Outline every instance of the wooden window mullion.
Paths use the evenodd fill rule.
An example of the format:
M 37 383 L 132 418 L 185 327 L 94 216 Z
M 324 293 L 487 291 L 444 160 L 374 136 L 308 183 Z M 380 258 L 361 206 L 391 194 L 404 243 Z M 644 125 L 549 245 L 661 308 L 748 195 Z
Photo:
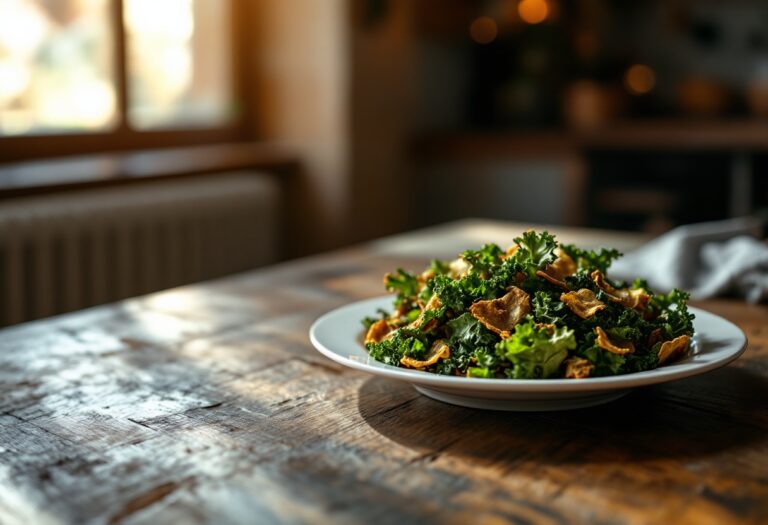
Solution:
M 115 65 L 115 76 L 117 99 L 118 123 L 116 130 L 117 135 L 125 135 L 130 132 L 130 128 L 128 118 L 128 67 L 126 34 L 124 22 L 124 0 L 112 0 L 113 15 L 112 19 L 114 39 Z

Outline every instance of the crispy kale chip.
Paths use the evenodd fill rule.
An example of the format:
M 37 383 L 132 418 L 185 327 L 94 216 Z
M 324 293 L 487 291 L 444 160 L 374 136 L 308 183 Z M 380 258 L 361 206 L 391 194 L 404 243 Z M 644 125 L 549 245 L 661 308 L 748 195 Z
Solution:
M 472 266 L 469 272 L 460 279 L 453 279 L 445 275 L 439 275 L 428 282 L 423 295 L 437 294 L 443 304 L 449 309 L 458 313 L 464 311 L 474 302 L 478 300 L 498 298 L 511 285 L 515 283 L 515 276 L 520 269 L 520 265 L 514 259 L 508 258 L 506 259 L 498 259 L 496 265 L 490 265 L 488 259 L 484 259 L 480 267 Z

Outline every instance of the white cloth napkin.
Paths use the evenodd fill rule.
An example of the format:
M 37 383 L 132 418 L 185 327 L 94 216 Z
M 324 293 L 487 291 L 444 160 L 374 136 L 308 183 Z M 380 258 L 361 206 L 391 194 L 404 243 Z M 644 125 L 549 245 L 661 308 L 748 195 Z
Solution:
M 723 294 L 735 294 L 752 303 L 760 302 L 768 298 L 768 245 L 756 238 L 761 233 L 762 221 L 756 218 L 741 218 L 730 220 L 695 224 L 679 227 L 653 240 L 616 261 L 610 268 L 609 275 L 614 278 L 629 281 L 639 277 L 647 280 L 651 288 L 657 291 L 668 291 L 675 287 L 691 292 L 692 298 L 701 299 Z

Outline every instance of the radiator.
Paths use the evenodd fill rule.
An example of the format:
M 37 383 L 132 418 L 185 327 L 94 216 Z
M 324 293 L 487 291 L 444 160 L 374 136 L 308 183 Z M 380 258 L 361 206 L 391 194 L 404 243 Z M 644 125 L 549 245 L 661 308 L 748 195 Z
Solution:
M 249 269 L 274 261 L 277 257 L 279 192 L 276 183 L 269 177 L 254 173 L 239 172 L 134 184 L 126 186 L 18 199 L 0 204 L 0 326 L 13 324 Z

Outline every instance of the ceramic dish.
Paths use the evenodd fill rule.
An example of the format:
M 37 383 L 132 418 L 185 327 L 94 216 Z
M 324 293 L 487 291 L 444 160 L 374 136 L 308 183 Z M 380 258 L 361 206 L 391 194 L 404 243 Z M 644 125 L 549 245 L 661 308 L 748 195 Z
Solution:
M 737 326 L 717 315 L 695 308 L 689 308 L 696 315 L 692 348 L 688 356 L 673 363 L 652 370 L 617 376 L 577 379 L 485 379 L 448 376 L 390 366 L 370 358 L 362 343 L 363 329 L 359 319 L 376 314 L 377 309 L 391 307 L 392 296 L 384 296 L 353 303 L 336 309 L 317 319 L 310 329 L 310 338 L 316 349 L 327 357 L 345 366 L 372 374 L 410 383 L 421 393 L 436 400 L 472 408 L 519 411 L 543 411 L 579 408 L 596 405 L 617 399 L 636 387 L 661 383 L 701 374 L 726 365 L 744 352 L 747 342 L 746 336 Z

